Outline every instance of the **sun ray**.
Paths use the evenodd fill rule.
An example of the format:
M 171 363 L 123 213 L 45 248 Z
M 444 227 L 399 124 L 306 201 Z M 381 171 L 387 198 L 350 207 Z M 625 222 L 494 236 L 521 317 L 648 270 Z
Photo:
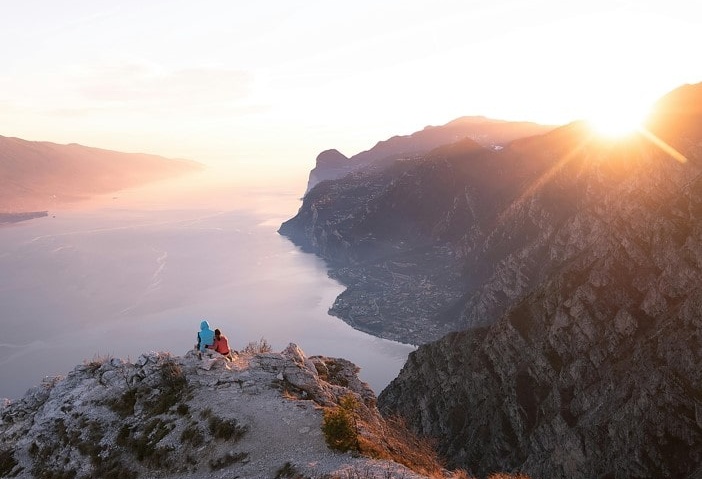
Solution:
M 664 141 L 644 127 L 640 127 L 638 131 L 642 136 L 665 153 L 677 161 L 684 164 L 688 161 L 685 156 L 670 145 Z
M 584 147 L 589 140 L 586 139 L 572 149 L 546 171 L 533 181 L 523 193 L 505 210 L 498 216 L 498 222 L 504 222 L 507 216 L 511 215 L 517 210 L 521 208 L 527 200 L 531 197 L 547 183 L 550 179 L 554 177 L 557 172 L 574 158 Z
M 577 154 L 582 151 L 587 144 L 592 142 L 595 139 L 591 136 L 585 139 L 569 151 L 546 171 L 533 181 L 523 193 L 508 207 L 498 217 L 498 222 L 504 222 L 508 216 L 514 214 L 516 210 L 522 208 L 528 199 L 533 196 L 547 183 L 552 179 L 559 170 L 576 157 Z M 639 125 L 635 132 L 675 160 L 683 164 L 688 161 L 684 155 L 644 127 Z

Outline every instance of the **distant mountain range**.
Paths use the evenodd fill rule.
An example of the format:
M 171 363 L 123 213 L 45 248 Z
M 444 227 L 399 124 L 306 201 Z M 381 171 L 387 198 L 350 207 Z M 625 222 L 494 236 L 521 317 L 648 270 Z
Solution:
M 340 178 L 351 172 L 376 164 L 383 164 L 399 159 L 411 159 L 421 156 L 438 147 L 468 138 L 487 148 L 499 148 L 515 139 L 544 133 L 555 127 L 528 122 L 510 122 L 479 117 L 462 117 L 441 126 L 430 126 L 409 135 L 397 136 L 379 142 L 372 148 L 348 158 L 335 149 L 327 150 L 318 155 L 315 168 L 310 172 L 307 190 L 308 191 L 321 181 Z
M 348 286 L 331 310 L 353 326 L 379 336 L 425 344 L 409 358 L 399 377 L 380 395 L 379 404 L 386 413 L 402 415 L 417 432 L 435 437 L 450 464 L 482 476 L 497 470 L 521 471 L 535 477 L 566 478 L 621 477 L 699 477 L 702 473 L 702 371 L 702 181 L 702 84 L 683 86 L 660 99 L 644 133 L 619 141 L 598 139 L 584 123 L 573 123 L 536 136 L 516 139 L 497 152 L 468 139 L 447 145 L 410 160 L 390 162 L 383 168 L 362 169 L 341 179 L 320 183 L 308 192 L 297 215 L 281 226 L 280 232 L 328 261 L 331 275 Z
M 0 136 L 0 213 L 23 213 L 50 209 L 59 204 L 82 200 L 98 194 L 108 193 L 129 187 L 200 170 L 202 165 L 193 161 L 169 159 L 154 155 L 135 153 L 125 153 L 89 147 L 76 144 L 63 145 L 47 142 L 38 142 Z

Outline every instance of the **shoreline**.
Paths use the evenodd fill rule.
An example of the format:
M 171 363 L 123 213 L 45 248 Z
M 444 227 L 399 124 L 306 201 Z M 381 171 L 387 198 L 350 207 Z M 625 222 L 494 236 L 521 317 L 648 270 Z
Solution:
M 0 226 L 10 224 L 16 223 L 29 220 L 48 216 L 48 209 L 43 211 L 23 212 L 14 213 L 12 212 L 4 212 L 0 213 Z

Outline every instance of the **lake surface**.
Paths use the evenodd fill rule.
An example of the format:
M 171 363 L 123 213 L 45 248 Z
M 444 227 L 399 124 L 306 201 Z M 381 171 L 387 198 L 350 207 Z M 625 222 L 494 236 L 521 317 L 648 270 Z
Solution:
M 308 354 L 348 358 L 361 368 L 360 377 L 378 393 L 397 375 L 413 346 L 380 339 L 355 330 L 326 312 L 344 287 L 327 277 L 325 264 L 314 256 L 304 253 L 276 232 L 281 222 L 295 214 L 300 202 L 295 188 L 240 187 L 194 181 L 168 183 L 126 191 L 66 210 L 50 211 L 49 216 L 0 228 L 0 397 L 17 398 L 47 376 L 64 375 L 82 362 L 108 355 L 134 360 L 145 351 L 169 351 L 182 356 L 194 345 L 200 321 L 204 319 L 227 335 L 234 350 L 264 337 L 278 352 L 294 341 Z

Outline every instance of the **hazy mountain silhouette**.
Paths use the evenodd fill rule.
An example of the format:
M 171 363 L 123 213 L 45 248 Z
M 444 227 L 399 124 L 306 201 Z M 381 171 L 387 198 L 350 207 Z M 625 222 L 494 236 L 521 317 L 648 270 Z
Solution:
M 421 130 L 408 135 L 398 135 L 377 143 L 374 147 L 348 158 L 334 149 L 324 151 L 317 157 L 315 168 L 310 172 L 307 190 L 308 191 L 321 181 L 340 178 L 352 171 L 360 169 L 379 162 L 386 162 L 402 158 L 408 159 L 423 155 L 437 147 L 468 138 L 485 147 L 490 148 L 500 147 L 515 139 L 543 133 L 555 127 L 527 122 L 512 122 L 479 117 L 462 117 L 440 126 L 428 126 Z
M 47 142 L 37 142 L 0 136 L 0 213 L 46 210 L 58 204 L 86 199 L 94 195 L 107 193 L 149 182 L 195 171 L 202 168 L 201 164 L 187 160 L 175 160 L 153 155 L 137 153 L 125 153 L 83 146 L 76 144 L 63 145 Z

